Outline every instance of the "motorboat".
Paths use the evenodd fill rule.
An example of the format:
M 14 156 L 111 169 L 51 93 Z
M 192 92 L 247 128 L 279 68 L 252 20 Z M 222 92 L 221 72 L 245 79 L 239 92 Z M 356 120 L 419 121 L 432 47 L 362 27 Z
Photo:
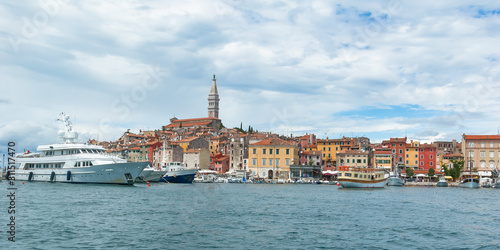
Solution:
M 160 182 L 176 183 L 192 183 L 196 174 L 198 170 L 196 169 L 189 169 L 183 164 L 179 162 L 171 162 L 166 164 L 167 171 L 164 175 L 160 180 Z

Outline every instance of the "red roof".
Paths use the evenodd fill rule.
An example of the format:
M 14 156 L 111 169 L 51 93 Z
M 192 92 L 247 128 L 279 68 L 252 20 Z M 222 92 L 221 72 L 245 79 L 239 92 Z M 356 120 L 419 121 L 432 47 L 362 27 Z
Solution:
M 172 123 L 188 122 L 192 122 L 206 120 L 220 120 L 220 119 L 212 117 L 209 117 L 205 118 L 198 118 L 184 119 L 180 119 L 172 121 Z
M 294 145 L 293 142 L 288 142 L 278 138 L 273 138 L 264 140 L 251 144 L 252 145 L 259 145 L 263 146 L 270 145 Z
M 469 140 L 500 140 L 500 135 L 465 135 L 465 134 L 463 135 L 464 139 Z

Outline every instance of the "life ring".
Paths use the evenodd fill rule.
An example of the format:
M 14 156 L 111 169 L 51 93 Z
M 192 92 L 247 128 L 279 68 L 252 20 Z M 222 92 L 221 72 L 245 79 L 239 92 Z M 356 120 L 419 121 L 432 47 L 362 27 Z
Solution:
M 347 166 L 345 167 L 344 168 L 345 171 L 349 171 L 349 167 Z

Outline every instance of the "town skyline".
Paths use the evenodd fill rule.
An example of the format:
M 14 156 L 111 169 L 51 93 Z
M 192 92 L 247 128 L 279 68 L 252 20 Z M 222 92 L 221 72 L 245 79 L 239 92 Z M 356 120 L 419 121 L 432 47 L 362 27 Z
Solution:
M 238 3 L 231 1 L 171 3 L 148 3 L 124 2 L 119 5 L 96 2 L 81 3 L 50 1 L 46 3 L 13 3 L 0 5 L 4 24 L 0 30 L 2 60 L 0 71 L 4 93 L 0 99 L 0 108 L 5 119 L 0 122 L 0 142 L 16 139 L 21 147 L 34 149 L 37 145 L 57 142 L 57 114 L 64 111 L 71 117 L 81 140 L 96 139 L 103 141 L 116 140 L 125 131 L 154 130 L 166 125 L 173 116 L 183 119 L 206 116 L 207 95 L 213 73 L 217 76 L 220 96 L 220 118 L 226 127 L 252 126 L 256 130 L 286 135 L 316 134 L 318 138 L 367 137 L 376 142 L 395 137 L 405 137 L 424 142 L 440 140 L 460 140 L 462 134 L 498 134 L 500 116 L 495 111 L 500 108 L 498 52 L 496 46 L 500 41 L 498 29 L 499 9 L 494 0 L 479 4 L 468 1 L 445 3 L 426 2 L 418 4 L 396 1 L 364 3 L 316 1 L 312 3 L 289 1 L 278 3 Z

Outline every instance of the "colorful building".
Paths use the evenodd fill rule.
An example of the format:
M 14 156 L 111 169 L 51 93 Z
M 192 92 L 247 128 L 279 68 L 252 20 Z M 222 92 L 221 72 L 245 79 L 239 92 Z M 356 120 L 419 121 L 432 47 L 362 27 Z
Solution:
M 292 142 L 288 142 L 278 138 L 272 138 L 264 140 L 249 145 L 249 169 L 255 177 L 271 179 L 279 178 L 290 179 L 290 165 L 299 164 L 298 144 Z
M 373 158 L 372 163 L 373 161 L 373 167 L 378 168 L 383 168 L 388 170 L 389 171 L 393 171 L 393 154 L 391 149 L 389 148 L 378 148 L 373 150 Z
M 464 156 L 464 165 L 467 169 L 471 168 L 477 170 L 481 176 L 491 176 L 492 172 L 500 169 L 499 165 L 500 161 L 500 135 L 467 135 L 463 134 L 462 143 L 462 152 Z
M 390 138 L 390 140 L 386 140 L 382 142 L 382 146 L 386 146 L 392 149 L 392 153 L 395 155 L 394 164 L 397 165 L 403 165 L 405 164 L 405 160 L 406 146 L 407 137 L 403 138 Z
M 419 151 L 419 170 L 428 170 L 433 167 L 436 171 L 436 148 L 433 144 L 429 144 L 425 143 L 426 144 L 420 144 Z
M 412 168 L 416 171 L 419 167 L 419 143 L 420 142 L 411 140 L 409 144 L 406 144 L 405 153 L 405 166 L 408 167 Z

